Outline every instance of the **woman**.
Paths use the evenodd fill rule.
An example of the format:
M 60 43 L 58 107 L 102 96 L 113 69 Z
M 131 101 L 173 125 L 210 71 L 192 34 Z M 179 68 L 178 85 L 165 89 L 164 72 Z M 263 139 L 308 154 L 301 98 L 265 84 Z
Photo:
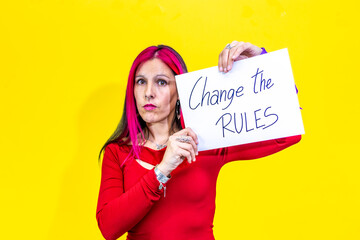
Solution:
M 215 209 L 215 193 L 217 176 L 222 166 L 231 161 L 259 158 L 275 153 L 296 143 L 300 140 L 299 136 L 248 144 L 206 151 L 198 152 L 197 148 L 198 140 L 196 134 L 189 128 L 183 128 L 181 110 L 175 82 L 175 75 L 187 72 L 186 66 L 180 55 L 172 48 L 162 45 L 157 47 L 153 46 L 142 51 L 135 60 L 131 68 L 128 80 L 124 112 L 118 128 L 101 150 L 105 150 L 102 167 L 102 176 L 97 209 L 97 219 L 100 230 L 106 239 L 116 239 L 128 231 L 127 239 L 190 239 L 205 240 L 214 239 L 212 228 Z M 265 50 L 248 43 L 234 41 L 223 49 L 219 56 L 219 71 L 226 73 L 231 70 L 234 61 L 266 53 Z

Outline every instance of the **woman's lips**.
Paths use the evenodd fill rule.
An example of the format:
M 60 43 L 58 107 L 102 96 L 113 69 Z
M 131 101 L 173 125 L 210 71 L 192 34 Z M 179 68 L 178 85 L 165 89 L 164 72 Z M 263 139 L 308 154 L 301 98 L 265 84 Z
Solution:
M 151 104 L 146 104 L 145 106 L 144 104 L 144 109 L 147 110 L 152 110 L 156 108 L 156 106 Z

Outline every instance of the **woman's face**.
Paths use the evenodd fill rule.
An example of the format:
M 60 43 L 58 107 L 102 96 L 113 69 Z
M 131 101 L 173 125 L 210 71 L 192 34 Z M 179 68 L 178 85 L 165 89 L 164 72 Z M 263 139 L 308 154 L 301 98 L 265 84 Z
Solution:
M 171 69 L 163 62 L 159 59 L 155 58 L 142 63 L 139 67 L 135 75 L 134 94 L 138 111 L 143 120 L 148 124 L 161 122 L 170 126 L 173 120 L 175 112 L 175 107 L 178 96 L 176 86 L 175 77 Z

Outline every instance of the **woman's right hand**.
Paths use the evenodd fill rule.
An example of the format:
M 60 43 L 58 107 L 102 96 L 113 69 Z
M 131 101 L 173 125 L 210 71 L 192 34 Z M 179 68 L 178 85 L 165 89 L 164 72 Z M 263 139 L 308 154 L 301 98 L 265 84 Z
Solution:
M 223 49 L 219 55 L 219 60 L 218 67 L 220 72 L 225 72 L 223 73 L 229 72 L 232 68 L 234 60 L 235 61 L 236 61 L 248 58 L 255 56 L 260 55 L 262 51 L 262 49 L 252 44 L 247 42 L 242 42 L 234 41 L 230 44 L 227 44 L 224 49 Z
M 168 138 L 167 147 L 163 159 L 158 166 L 158 168 L 163 174 L 167 176 L 183 162 L 186 157 L 188 163 L 193 163 L 196 159 L 196 155 L 198 155 L 198 151 L 197 146 L 198 142 L 197 135 L 190 128 L 186 128 L 177 132 Z

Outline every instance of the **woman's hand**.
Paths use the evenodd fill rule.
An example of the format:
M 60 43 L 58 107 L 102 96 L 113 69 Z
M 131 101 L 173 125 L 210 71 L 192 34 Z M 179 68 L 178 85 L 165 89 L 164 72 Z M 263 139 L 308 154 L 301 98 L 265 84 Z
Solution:
M 233 41 L 231 44 L 227 44 L 225 48 L 222 51 L 219 56 L 219 64 L 218 62 L 219 71 L 225 73 L 231 70 L 232 68 L 233 62 L 236 61 L 248 58 L 255 56 L 260 55 L 262 51 L 262 49 L 250 43 L 244 42 Z
M 196 134 L 189 128 L 185 128 L 169 137 L 167 144 L 167 148 L 164 155 L 162 162 L 158 165 L 158 169 L 165 175 L 167 176 L 182 163 L 185 157 L 189 163 L 196 161 L 195 157 L 198 153 L 197 145 L 198 141 Z

